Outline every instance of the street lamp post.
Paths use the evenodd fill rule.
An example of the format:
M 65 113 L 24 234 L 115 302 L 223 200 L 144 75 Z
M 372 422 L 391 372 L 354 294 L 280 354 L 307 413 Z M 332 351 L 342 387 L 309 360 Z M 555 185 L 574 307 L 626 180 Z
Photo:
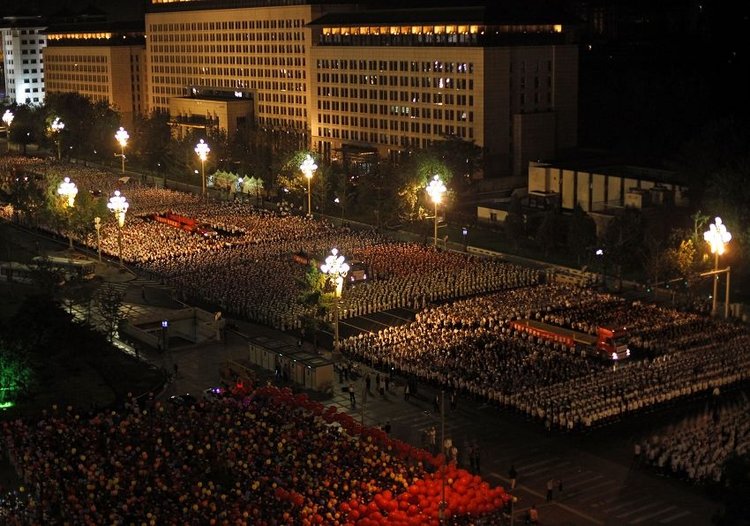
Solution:
M 120 194 L 119 190 L 116 190 L 113 196 L 109 200 L 107 206 L 114 214 L 118 223 L 118 248 L 119 264 L 121 268 L 123 266 L 122 253 L 122 227 L 124 226 L 126 213 L 128 209 L 129 205 L 125 197 Z
M 447 190 L 445 185 L 438 175 L 434 175 L 433 179 L 429 183 L 426 188 L 428 194 L 434 203 L 434 246 L 437 247 L 438 216 L 438 206 Z
M 205 162 L 210 151 L 208 144 L 202 139 L 201 139 L 194 149 L 201 162 L 202 184 L 202 197 L 205 201 L 206 195 L 206 189 L 205 166 Z
M 311 155 L 308 154 L 305 158 L 302 164 L 300 165 L 300 169 L 303 173 L 307 180 L 308 213 L 308 217 L 312 215 L 311 208 L 311 181 L 313 177 L 314 173 L 318 167 L 315 163 Z
M 10 133 L 12 121 L 14 120 L 14 114 L 10 110 L 6 110 L 3 115 L 2 119 L 6 126 L 6 132 L 7 152 L 10 152 Z
M 57 157 L 58 161 L 61 160 L 61 141 L 60 132 L 64 129 L 65 125 L 63 121 L 61 121 L 59 117 L 56 117 L 50 125 L 51 130 L 55 136 L 55 140 L 57 148 Z
M 125 169 L 125 157 L 124 150 L 127 144 L 129 137 L 128 132 L 122 127 L 115 133 L 115 138 L 121 147 L 121 154 L 119 155 L 121 158 L 121 171 L 124 175 Z
M 96 232 L 97 238 L 97 246 L 98 260 L 100 264 L 102 260 L 101 257 L 100 231 L 101 225 L 101 218 L 97 216 L 97 217 L 94 218 L 94 224 Z
M 718 276 L 719 256 L 724 253 L 726 244 L 733 238 L 727 230 L 720 217 L 716 217 L 714 223 L 710 224 L 709 230 L 704 233 L 704 240 L 709 243 L 711 250 L 715 257 L 714 275 L 712 275 L 713 283 L 712 310 L 712 315 L 717 316 L 717 310 Z
M 441 526 L 445 524 L 445 518 L 446 502 L 445 497 L 446 475 L 445 468 L 446 468 L 448 449 L 445 437 L 445 431 L 444 390 L 441 389 L 440 399 L 441 423 L 441 446 L 443 449 L 443 459 L 441 465 L 441 500 L 439 504 L 439 522 Z
M 344 279 L 349 271 L 349 265 L 345 261 L 344 256 L 339 254 L 337 249 L 333 248 L 330 255 L 326 257 L 325 262 L 319 269 L 330 278 L 334 280 L 335 289 L 334 294 L 334 352 L 338 354 L 339 348 L 339 302 L 342 292 Z
M 57 191 L 58 194 L 66 199 L 65 204 L 67 211 L 68 219 L 69 241 L 69 249 L 73 251 L 73 243 L 71 227 L 71 211 L 75 203 L 75 198 L 78 192 L 77 186 L 66 176 L 63 181 L 59 185 Z

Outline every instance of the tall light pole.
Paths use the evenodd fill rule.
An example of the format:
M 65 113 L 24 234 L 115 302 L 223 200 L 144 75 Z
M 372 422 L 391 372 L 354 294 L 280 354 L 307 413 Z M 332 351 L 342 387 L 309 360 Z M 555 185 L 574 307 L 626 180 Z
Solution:
M 14 120 L 14 114 L 10 110 L 6 110 L 3 115 L 2 119 L 6 126 L 6 132 L 7 152 L 10 152 L 10 134 L 12 121 Z
M 121 161 L 121 171 L 124 175 L 125 171 L 125 157 L 124 150 L 127 144 L 129 137 L 128 132 L 121 126 L 116 133 L 115 138 L 121 147 L 121 155 L 120 153 Z
M 337 249 L 333 248 L 330 255 L 326 257 L 325 262 L 319 269 L 330 278 L 334 280 L 335 289 L 334 294 L 334 352 L 338 354 L 339 346 L 339 302 L 342 292 L 344 279 L 349 271 L 349 265 L 345 261 L 344 256 L 339 254 Z
M 447 190 L 445 185 L 438 175 L 434 175 L 433 179 L 429 183 L 426 188 L 428 194 L 434 203 L 434 246 L 437 247 L 438 216 L 438 206 L 442 200 L 443 196 Z
M 73 243 L 71 227 L 71 211 L 75 203 L 75 198 L 78 192 L 77 186 L 66 176 L 63 181 L 58 185 L 57 193 L 65 199 L 65 206 L 68 211 L 67 213 L 68 217 L 69 239 L 69 249 L 73 251 Z
M 60 117 L 56 117 L 50 125 L 50 130 L 55 134 L 55 140 L 57 148 L 57 157 L 58 161 L 61 160 L 61 139 L 60 134 L 65 126 L 64 122 L 60 120 Z
M 121 268 L 123 266 L 122 255 L 122 227 L 124 226 L 126 213 L 128 209 L 129 205 L 125 197 L 121 195 L 119 190 L 116 190 L 113 196 L 109 200 L 107 207 L 112 211 L 116 218 L 118 223 L 118 243 L 119 263 Z
M 709 243 L 712 252 L 715 256 L 714 272 L 718 272 L 719 256 L 724 253 L 726 244 L 733 238 L 727 230 L 720 217 L 716 217 L 714 223 L 710 224 L 709 230 L 704 233 L 704 240 Z M 713 286 L 712 309 L 712 315 L 716 316 L 717 312 L 718 273 L 711 276 L 714 281 Z
M 202 139 L 201 139 L 194 149 L 201 162 L 202 184 L 202 197 L 205 201 L 206 195 L 206 189 L 205 166 L 205 162 L 210 151 L 208 144 Z
M 443 449 L 443 460 L 441 466 L 441 500 L 439 504 L 439 522 L 441 526 L 445 524 L 445 512 L 447 504 L 445 498 L 446 474 L 445 470 L 447 462 L 447 456 L 449 452 L 449 448 L 446 443 L 445 434 L 444 390 L 441 389 L 440 399 L 441 421 L 441 446 Z
M 315 163 L 311 155 L 308 154 L 301 165 L 300 164 L 300 169 L 303 173 L 307 180 L 308 213 L 307 216 L 312 216 L 311 207 L 311 181 L 313 177 L 314 173 L 318 167 Z
M 97 238 L 97 246 L 98 260 L 100 264 L 101 262 L 101 253 L 100 234 L 101 222 L 101 218 L 97 216 L 97 217 L 94 218 L 94 224 L 96 232 Z

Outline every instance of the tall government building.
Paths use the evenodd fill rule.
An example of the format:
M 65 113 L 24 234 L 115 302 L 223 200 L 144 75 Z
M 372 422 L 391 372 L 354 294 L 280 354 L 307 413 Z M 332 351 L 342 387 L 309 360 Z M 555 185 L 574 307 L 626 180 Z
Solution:
M 366 9 L 347 3 L 295 0 L 152 0 L 146 14 L 146 110 L 168 110 L 178 134 L 195 127 L 217 126 L 231 133 L 248 122 L 294 136 L 328 160 L 365 163 L 375 155 L 396 160 L 408 152 L 452 136 L 483 147 L 489 176 L 525 175 L 529 160 L 553 158 L 557 152 L 577 145 L 578 51 L 570 28 L 558 13 L 529 9 L 529 1 L 479 7 Z

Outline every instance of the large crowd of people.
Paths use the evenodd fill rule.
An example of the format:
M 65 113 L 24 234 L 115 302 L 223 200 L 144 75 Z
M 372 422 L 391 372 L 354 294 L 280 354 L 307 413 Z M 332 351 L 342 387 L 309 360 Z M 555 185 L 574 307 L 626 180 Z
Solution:
M 450 390 L 458 390 L 543 421 L 550 427 L 568 430 L 585 429 L 664 404 L 745 380 L 750 373 L 750 357 L 741 351 L 750 341 L 750 333 L 744 327 L 619 298 L 582 288 L 550 284 L 509 290 L 430 307 L 420 312 L 412 324 L 388 328 L 373 334 L 360 334 L 343 341 L 342 348 L 346 354 L 377 366 L 390 368 Z M 558 326 L 592 333 L 598 324 L 627 324 L 634 352 L 640 359 L 615 363 L 596 359 L 562 343 L 529 334 L 513 327 L 511 321 L 527 319 L 536 320 Z
M 455 526 L 499 512 L 508 497 L 500 487 L 495 488 L 456 466 L 442 467 L 443 459 L 389 437 L 381 430 L 361 427 L 349 416 L 286 390 L 268 386 L 251 391 L 248 396 L 229 396 L 187 407 L 129 398 L 124 409 L 84 415 L 71 408 L 53 408 L 36 422 L 3 422 L 0 445 L 23 481 L 19 491 L 0 497 L 0 523 L 10 526 L 35 524 L 244 525 L 262 526 L 331 525 L 437 525 L 440 476 L 446 477 L 446 515 Z
M 334 246 L 350 260 L 366 261 L 369 279 L 346 288 L 339 309 L 343 318 L 399 307 L 410 307 L 416 311 L 415 322 L 342 340 L 341 347 L 346 356 L 457 392 L 461 392 L 545 423 L 549 429 L 582 430 L 747 380 L 750 358 L 744 351 L 750 342 L 750 332 L 743 326 L 641 302 L 633 302 L 588 288 L 543 282 L 541 272 L 495 259 L 435 249 L 411 243 L 396 243 L 373 231 L 338 228 L 322 220 L 259 209 L 245 203 L 204 201 L 196 196 L 128 181 L 98 169 L 45 164 L 28 167 L 48 174 L 71 177 L 83 192 L 99 192 L 107 197 L 120 188 L 131 204 L 123 231 L 123 260 L 138 270 L 175 287 L 186 297 L 211 302 L 227 313 L 282 329 L 299 328 L 308 307 L 298 299 L 308 266 L 297 261 L 294 254 L 307 254 L 322 260 Z M 634 359 L 617 362 L 598 361 L 578 345 L 571 345 L 519 330 L 512 322 L 529 320 L 592 335 L 602 325 L 626 326 Z M 170 212 L 185 216 L 218 232 L 215 236 L 198 235 L 154 220 L 154 215 Z M 112 217 L 102 228 L 102 251 L 114 256 L 118 251 L 116 224 Z M 713 468 L 689 470 L 682 467 L 689 478 L 698 480 L 715 476 Z M 657 459 L 674 457 L 675 441 L 659 443 Z M 94 249 L 97 238 L 92 231 L 76 240 Z M 734 439 L 727 447 L 736 449 L 745 442 Z
M 645 463 L 662 473 L 668 473 L 688 480 L 695 483 L 719 483 L 723 481 L 724 463 L 733 456 L 741 456 L 750 452 L 750 402 L 744 393 L 735 394 L 729 401 L 718 401 L 720 391 L 718 388 L 703 411 L 690 415 L 650 436 L 639 445 Z

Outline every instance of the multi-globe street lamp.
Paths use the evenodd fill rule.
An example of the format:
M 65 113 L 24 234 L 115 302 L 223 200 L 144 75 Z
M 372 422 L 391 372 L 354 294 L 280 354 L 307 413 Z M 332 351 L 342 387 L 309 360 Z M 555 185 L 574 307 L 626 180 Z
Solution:
M 55 118 L 50 125 L 50 129 L 54 135 L 57 148 L 57 157 L 58 161 L 61 160 L 61 139 L 60 134 L 65 127 L 64 123 L 59 117 L 55 117 Z
M 318 167 L 315 163 L 311 155 L 308 154 L 300 166 L 300 169 L 303 173 L 307 181 L 308 212 L 307 213 L 308 217 L 312 215 L 311 208 L 311 181 L 313 177 L 314 173 Z
M 73 249 L 73 243 L 71 225 L 71 211 L 75 204 L 75 198 L 78 192 L 77 186 L 71 181 L 69 177 L 65 177 L 63 181 L 58 186 L 57 193 L 65 199 L 65 205 L 68 217 L 69 243 L 69 247 L 72 252 Z
M 120 267 L 123 267 L 122 254 L 122 227 L 124 226 L 126 213 L 128 209 L 129 205 L 125 197 L 121 195 L 120 191 L 116 190 L 113 196 L 109 200 L 107 207 L 112 211 L 116 218 L 118 223 L 118 254 Z
M 206 189 L 205 166 L 205 162 L 210 152 L 210 149 L 207 143 L 201 138 L 194 150 L 198 156 L 201 162 L 202 188 L 202 198 L 205 199 L 206 197 Z
M 6 110 L 3 115 L 2 119 L 6 126 L 6 133 L 7 151 L 10 152 L 10 135 L 11 125 L 14 119 L 14 114 L 10 110 Z
M 121 171 L 124 175 L 125 171 L 125 157 L 124 150 L 127 144 L 129 137 L 128 132 L 121 126 L 117 132 L 116 131 L 115 137 L 121 148 L 121 152 L 119 156 L 121 157 Z
M 446 193 L 447 189 L 445 185 L 438 175 L 435 175 L 426 188 L 426 191 L 434 203 L 434 246 L 437 247 L 438 216 L 438 206 L 442 200 L 444 194 Z
M 725 246 L 732 238 L 731 233 L 728 232 L 720 217 L 716 217 L 714 223 L 710 224 L 709 230 L 704 233 L 704 240 L 709 243 L 711 250 L 715 257 L 714 274 L 712 275 L 713 283 L 712 312 L 713 317 L 717 315 L 718 272 L 719 260 L 719 256 L 725 252 Z M 727 284 L 727 295 L 729 289 Z M 727 305 L 728 303 L 728 295 L 727 297 Z
M 334 291 L 334 352 L 338 354 L 339 346 L 339 303 L 342 292 L 344 280 L 350 268 L 343 255 L 340 255 L 337 249 L 333 248 L 330 255 L 326 257 L 325 263 L 321 265 L 320 270 L 334 281 L 335 288 Z

